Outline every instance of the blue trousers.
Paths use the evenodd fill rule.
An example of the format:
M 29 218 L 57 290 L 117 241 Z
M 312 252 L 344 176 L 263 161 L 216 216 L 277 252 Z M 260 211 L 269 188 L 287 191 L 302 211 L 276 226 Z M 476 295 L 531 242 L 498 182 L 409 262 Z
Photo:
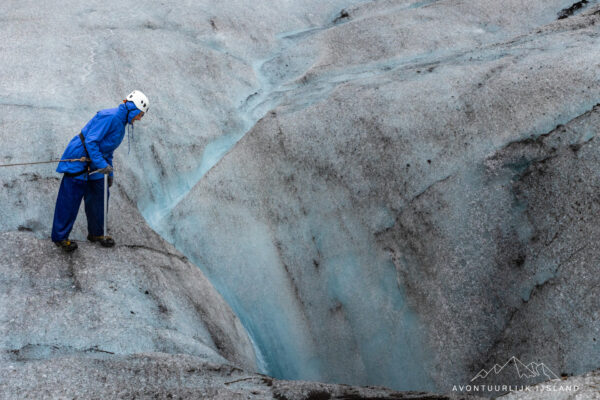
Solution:
M 79 210 L 82 198 L 85 200 L 85 210 L 88 226 L 88 232 L 90 235 L 99 236 L 103 235 L 103 231 L 104 209 L 103 205 L 104 199 L 104 179 L 92 180 L 87 181 L 64 175 L 62 179 L 56 203 L 52 231 L 52 241 L 59 241 L 67 239 L 72 229 Z

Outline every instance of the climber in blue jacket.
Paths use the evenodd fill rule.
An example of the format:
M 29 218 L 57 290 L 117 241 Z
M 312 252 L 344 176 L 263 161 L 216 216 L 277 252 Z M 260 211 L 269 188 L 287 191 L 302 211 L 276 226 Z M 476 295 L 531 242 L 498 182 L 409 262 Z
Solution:
M 64 174 L 60 186 L 55 209 L 52 231 L 52 241 L 64 250 L 68 252 L 77 249 L 77 243 L 68 239 L 78 213 L 82 198 L 85 203 L 85 209 L 88 225 L 88 234 L 87 239 L 92 242 L 99 242 L 102 246 L 111 247 L 116 243 L 110 236 L 103 236 L 104 206 L 104 192 L 103 175 L 108 174 L 108 187 L 112 186 L 113 178 L 113 171 L 112 164 L 114 150 L 120 145 L 124 137 L 126 125 L 141 119 L 148 110 L 148 99 L 141 91 L 135 90 L 118 107 L 99 111 L 69 143 L 61 159 L 73 159 L 84 158 L 88 161 L 70 161 L 60 162 L 56 171 Z

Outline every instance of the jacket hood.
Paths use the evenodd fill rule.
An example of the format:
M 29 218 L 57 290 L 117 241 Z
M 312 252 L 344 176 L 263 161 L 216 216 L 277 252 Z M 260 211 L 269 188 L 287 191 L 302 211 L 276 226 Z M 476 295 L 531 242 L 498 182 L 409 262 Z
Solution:
M 118 108 L 119 108 L 119 114 L 124 124 L 130 124 L 133 118 L 135 118 L 141 111 L 137 108 L 133 102 L 128 101 L 128 102 L 120 104 Z

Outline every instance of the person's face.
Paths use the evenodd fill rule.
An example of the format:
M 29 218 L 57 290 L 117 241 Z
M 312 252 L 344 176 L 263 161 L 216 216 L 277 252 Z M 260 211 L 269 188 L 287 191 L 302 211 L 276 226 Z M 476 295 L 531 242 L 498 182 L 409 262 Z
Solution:
M 133 124 L 134 121 L 142 120 L 140 119 L 144 116 L 144 112 L 141 112 L 133 118 L 131 122 Z

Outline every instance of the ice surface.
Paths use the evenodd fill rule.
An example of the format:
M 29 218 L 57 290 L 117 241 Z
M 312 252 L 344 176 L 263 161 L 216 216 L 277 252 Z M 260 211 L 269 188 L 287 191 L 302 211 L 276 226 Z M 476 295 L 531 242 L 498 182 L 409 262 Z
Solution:
M 597 74 L 587 67 L 592 62 L 594 39 L 569 37 L 569 28 L 548 25 L 546 38 L 527 33 L 535 26 L 553 21 L 549 13 L 521 15 L 506 27 L 476 39 L 482 48 L 470 49 L 468 28 L 456 35 L 468 38 L 451 45 L 454 39 L 444 36 L 443 25 L 430 36 L 430 46 L 411 38 L 404 47 L 385 48 L 379 60 L 365 43 L 356 43 L 357 33 L 347 29 L 363 29 L 370 46 L 382 36 L 378 14 L 330 28 L 293 31 L 280 36 L 298 41 L 286 51 L 290 56 L 277 58 L 266 65 L 273 72 L 295 54 L 325 54 L 327 63 L 316 62 L 299 78 L 278 74 L 289 80 L 272 95 L 280 98 L 279 106 L 265 116 L 176 206 L 157 228 L 198 263 L 245 320 L 263 353 L 271 374 L 296 378 L 313 375 L 315 369 L 324 380 L 390 385 L 397 388 L 429 390 L 469 376 L 471 365 L 516 347 L 530 355 L 537 350 L 556 363 L 560 363 L 547 345 L 516 346 L 507 338 L 506 350 L 494 347 L 494 343 L 522 306 L 522 293 L 546 282 L 548 267 L 534 254 L 521 254 L 538 232 L 536 225 L 530 222 L 531 204 L 513 191 L 512 184 L 539 160 L 528 153 L 521 167 L 487 171 L 483 166 L 506 146 L 551 132 L 560 124 L 576 125 L 577 117 L 591 110 L 597 99 L 587 85 L 595 85 Z M 265 308 L 278 321 L 292 313 L 301 323 L 284 326 L 291 331 L 300 329 L 302 341 L 290 346 L 286 336 L 271 337 L 274 322 L 255 307 L 243 308 L 254 297 L 247 292 L 250 285 L 264 298 L 293 299 L 294 308 Z M 247 275 L 258 266 L 283 279 L 273 286 L 260 284 L 261 280 Z M 558 146 L 577 145 L 593 123 L 589 121 Z M 597 361 L 597 351 L 584 361 L 561 366 L 580 373 Z M 523 318 L 547 312 L 542 304 L 523 308 Z M 560 336 L 554 329 L 539 338 L 553 344 Z M 315 355 L 316 364 L 298 356 L 298 348 Z M 595 323 L 591 317 L 577 337 L 587 341 L 585 330 Z M 294 359 L 294 370 L 284 363 L 283 359 Z M 259 233 L 253 231 L 254 225 L 266 227 Z M 463 24 L 474 24 L 469 13 Z M 211 232 L 194 238 L 193 232 Z M 523 272 L 510 270 L 523 265 Z M 475 28 L 470 35 L 483 34 Z
M 152 227 L 198 265 L 234 310 L 250 336 L 265 372 L 281 377 L 386 385 L 399 389 L 434 389 L 466 378 L 486 360 L 516 349 L 576 374 L 598 365 L 598 351 L 593 345 L 596 303 L 582 294 L 596 287 L 594 276 L 581 265 L 592 265 L 596 220 L 581 220 L 577 210 L 558 197 L 546 202 L 541 192 L 572 192 L 573 202 L 581 196 L 594 214 L 593 194 L 585 188 L 596 166 L 592 147 L 597 125 L 588 113 L 598 101 L 597 7 L 566 20 L 556 21 L 558 12 L 572 3 L 565 1 L 369 1 L 242 2 L 150 3 L 133 12 L 128 4 L 111 1 L 92 5 L 74 1 L 4 3 L 0 7 L 3 16 L 0 94 L 2 148 L 0 162 L 54 159 L 97 109 L 116 105 L 133 87 L 145 91 L 151 102 L 150 111 L 137 127 L 130 157 L 120 148 L 115 155 L 116 181 Z M 0 230 L 30 230 L 40 237 L 48 237 L 58 180 L 53 168 L 41 166 L 2 171 Z M 591 152 L 579 184 L 564 172 L 579 173 L 576 147 Z M 581 304 L 580 323 L 564 322 L 574 304 Z M 142 234 L 131 226 L 114 230 L 124 236 Z M 560 123 L 570 127 L 564 140 L 556 140 Z M 79 220 L 73 238 L 85 238 L 84 225 Z M 109 223 L 116 228 L 129 223 L 114 218 Z M 590 248 L 575 252 L 579 240 Z

